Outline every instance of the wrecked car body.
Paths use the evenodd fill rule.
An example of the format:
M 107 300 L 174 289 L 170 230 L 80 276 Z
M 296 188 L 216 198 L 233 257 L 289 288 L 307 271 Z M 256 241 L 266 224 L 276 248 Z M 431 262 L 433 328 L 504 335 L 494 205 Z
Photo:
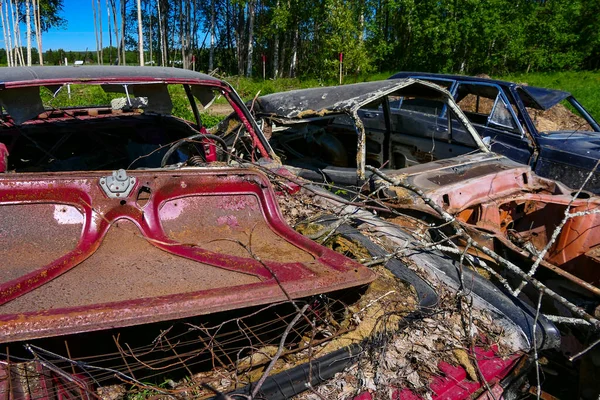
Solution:
M 560 338 L 554 325 L 527 305 L 437 250 L 429 240 L 417 240 L 398 224 L 388 222 L 361 208 L 349 209 L 345 199 L 310 185 L 278 162 L 278 155 L 232 87 L 219 79 L 189 71 L 165 68 L 91 67 L 80 68 L 42 67 L 0 69 L 2 120 L 0 156 L 5 148 L 0 188 L 0 395 L 12 398 L 121 398 L 128 393 L 184 398 L 244 394 L 252 397 L 287 398 L 312 389 L 349 398 L 367 392 L 423 398 L 472 398 L 489 393 L 520 393 L 532 360 L 527 353 L 558 347 Z M 209 106 L 218 95 L 225 98 L 236 116 L 210 131 L 203 125 L 201 107 Z M 367 156 L 377 157 L 363 134 L 363 145 L 354 145 L 355 164 L 366 177 Z M 452 136 L 446 153 L 485 149 L 480 140 L 464 143 Z M 177 92 L 187 100 L 194 122 L 172 116 Z M 421 85 L 436 99 L 449 98 L 432 84 Z M 94 94 L 92 105 L 80 105 L 77 91 Z M 405 142 L 399 153 L 411 161 L 413 156 Z M 386 353 L 389 358 L 383 370 L 376 361 Z M 342 120 L 341 131 L 355 128 Z M 408 251 L 395 257 L 400 246 Z M 366 379 L 355 378 L 366 371 Z
M 541 252 L 551 238 L 554 228 L 559 225 L 567 206 L 573 213 L 582 212 L 587 214 L 570 219 L 547 253 L 543 266 L 554 264 L 561 267 L 552 269 L 597 296 L 600 292 L 596 286 L 600 277 L 595 275 L 594 255 L 600 239 L 600 233 L 596 228 L 596 211 L 600 205 L 600 200 L 588 191 L 574 190 L 554 181 L 538 177 L 531 169 L 494 153 L 489 152 L 466 117 L 459 109 L 448 92 L 429 83 L 409 79 L 293 91 L 288 93 L 264 96 L 257 99 L 253 113 L 267 125 L 265 129 L 272 132 L 270 142 L 275 152 L 297 175 L 313 180 L 357 186 L 370 183 L 369 191 L 381 189 L 371 171 L 378 167 L 388 175 L 420 190 L 420 195 L 392 185 L 391 189 L 379 195 L 396 209 L 412 210 L 435 215 L 436 211 L 418 197 L 424 195 L 469 226 L 483 244 L 494 248 L 493 240 L 499 240 L 505 247 L 533 256 Z M 433 108 L 444 109 L 453 116 L 451 123 L 422 125 L 413 122 Z M 389 106 L 393 101 L 400 102 L 406 107 L 395 113 L 389 113 Z M 292 140 L 307 142 L 304 147 L 295 146 L 292 150 L 288 144 Z M 351 128 L 354 128 L 355 153 L 350 143 Z
M 480 135 L 488 140 L 492 150 L 513 160 L 530 166 L 537 175 L 562 182 L 574 188 L 581 187 L 590 172 L 595 170 L 597 161 L 600 157 L 597 140 L 600 126 L 593 117 L 577 100 L 571 93 L 488 78 L 415 72 L 399 72 L 390 79 L 416 78 L 435 83 L 448 89 Z M 586 183 L 585 190 L 600 194 L 600 182 L 596 171 Z M 443 124 L 447 118 L 444 110 L 438 110 L 429 117 Z M 405 108 L 400 104 L 398 110 Z
M 259 97 L 254 104 L 254 112 L 270 139 L 273 149 L 294 174 L 324 184 L 335 192 L 342 193 L 350 188 L 364 195 L 384 216 L 392 210 L 421 219 L 422 235 L 431 234 L 442 243 L 438 248 L 459 259 L 470 253 L 481 266 L 480 270 L 499 286 L 535 303 L 542 292 L 546 299 L 540 309 L 554 320 L 574 325 L 562 331 L 578 344 L 562 349 L 568 357 L 594 343 L 589 335 L 600 328 L 597 317 L 600 297 L 596 260 L 600 235 L 597 216 L 600 199 L 588 191 L 569 188 L 558 182 L 537 176 L 531 168 L 491 152 L 477 140 L 479 136 L 465 115 L 456 109 L 450 93 L 440 88 L 437 95 L 431 94 L 431 88 L 418 81 L 392 79 L 387 86 L 376 82 L 336 87 L 301 90 Z M 428 119 L 428 115 L 443 109 L 453 116 L 451 123 Z M 394 102 L 406 105 L 400 112 L 391 112 L 390 107 Z M 287 142 L 305 140 L 305 145 L 290 147 Z M 465 133 L 474 134 L 471 140 L 464 138 Z M 407 229 L 415 229 L 414 221 L 407 225 Z M 355 133 L 351 142 L 352 127 Z

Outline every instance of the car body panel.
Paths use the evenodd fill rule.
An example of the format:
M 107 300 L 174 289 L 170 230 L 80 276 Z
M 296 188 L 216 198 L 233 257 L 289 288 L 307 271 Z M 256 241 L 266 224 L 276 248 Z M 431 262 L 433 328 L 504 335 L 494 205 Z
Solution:
M 130 195 L 108 198 L 100 184 L 106 177 L 104 173 L 36 176 L 6 174 L 0 178 L 0 212 L 3 222 L 2 247 L 3 271 L 0 286 L 0 342 L 6 342 L 167 320 L 286 300 L 287 296 L 298 298 L 368 283 L 375 277 L 368 269 L 311 241 L 292 230 L 283 222 L 267 178 L 256 172 L 222 168 L 197 171 L 130 173 L 127 178 L 136 181 Z M 145 204 L 140 205 L 139 193 L 151 193 Z M 43 227 L 33 238 L 30 233 L 37 226 Z M 37 245 L 35 250 L 31 248 L 31 240 Z
M 488 137 L 491 144 L 491 150 L 504 155 L 518 162 L 532 166 L 538 175 L 561 181 L 573 187 L 581 186 L 593 169 L 596 161 L 600 156 L 595 150 L 599 136 L 600 126 L 593 118 L 569 92 L 535 87 L 497 80 L 474 77 L 414 72 L 402 72 L 392 76 L 391 79 L 414 77 L 447 84 L 448 80 L 454 82 L 451 91 L 458 101 L 458 85 L 463 84 L 488 86 L 493 85 L 512 106 L 508 109 L 513 115 L 518 131 L 513 131 L 471 121 L 483 138 Z M 538 131 L 527 108 L 538 110 L 547 110 L 564 100 L 568 101 L 584 118 L 594 132 L 586 132 L 578 129 L 566 132 Z M 586 185 L 586 189 L 596 193 L 600 192 L 600 176 L 594 172 Z M 561 173 L 561 169 L 566 165 L 569 174 Z M 440 114 L 441 124 L 446 116 Z

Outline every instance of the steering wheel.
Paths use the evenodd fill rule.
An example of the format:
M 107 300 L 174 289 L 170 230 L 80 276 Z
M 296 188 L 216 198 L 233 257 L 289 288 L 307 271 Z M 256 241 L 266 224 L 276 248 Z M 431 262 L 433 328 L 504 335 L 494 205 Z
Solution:
M 220 137 L 215 135 L 209 134 L 198 133 L 185 138 L 183 138 L 174 143 L 164 155 L 161 161 L 161 168 L 164 168 L 166 166 L 169 159 L 181 145 L 188 142 L 192 142 L 198 139 L 209 139 L 213 140 L 221 146 L 224 153 L 228 153 L 228 147 L 225 141 Z

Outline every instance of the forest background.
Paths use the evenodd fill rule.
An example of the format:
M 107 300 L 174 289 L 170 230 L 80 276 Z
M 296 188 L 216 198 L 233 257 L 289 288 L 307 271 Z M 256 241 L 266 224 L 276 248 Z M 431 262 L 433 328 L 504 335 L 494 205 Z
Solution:
M 4 38 L 4 48 L 0 49 L 0 65 L 56 65 L 81 61 L 85 64 L 126 65 L 165 65 L 215 73 L 231 82 L 246 99 L 260 90 L 265 94 L 293 88 L 338 83 L 340 71 L 340 53 L 343 58 L 341 72 L 344 83 L 386 78 L 394 72 L 405 70 L 488 75 L 573 91 L 595 115 L 600 115 L 600 100 L 596 94 L 600 84 L 600 74 L 595 72 L 600 66 L 600 0 L 250 0 L 89 0 L 89 13 L 93 13 L 96 39 L 86 50 L 44 49 L 43 34 L 51 29 L 68 29 L 63 0 L 2 0 L 0 4 L 0 14 Z
M 343 53 L 343 75 L 371 74 L 386 71 L 410 70 L 472 74 L 485 73 L 490 75 L 534 71 L 595 70 L 600 66 L 600 0 L 243 0 L 90 0 L 90 12 L 94 12 L 96 32 L 109 31 L 109 44 L 104 34 L 86 50 L 42 49 L 44 65 L 82 60 L 88 63 L 119 64 L 139 64 L 141 43 L 144 64 L 178 66 L 207 72 L 216 69 L 227 75 L 263 76 L 263 60 L 265 77 L 304 77 L 330 79 L 339 75 L 339 53 Z M 42 48 L 42 34 L 49 29 L 63 26 L 67 29 L 62 0 L 6 0 L 2 1 L 5 50 L 0 52 L 0 63 L 9 64 L 7 50 L 18 53 L 27 48 L 23 38 L 28 17 L 31 35 L 35 39 L 31 63 L 41 63 L 37 49 Z M 19 64 L 19 54 L 12 54 L 12 65 Z

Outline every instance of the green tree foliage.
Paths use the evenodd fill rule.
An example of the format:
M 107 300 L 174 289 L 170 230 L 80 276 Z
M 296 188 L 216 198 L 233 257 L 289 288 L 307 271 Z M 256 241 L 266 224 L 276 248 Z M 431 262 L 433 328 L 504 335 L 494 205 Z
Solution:
M 297 56 L 296 74 L 301 75 L 330 79 L 338 73 L 338 57 L 340 52 L 344 53 L 344 74 L 400 70 L 497 74 L 515 71 L 549 71 L 571 69 L 599 68 L 600 62 L 600 0 L 321 0 L 311 1 L 289 0 L 259 0 L 255 25 L 255 68 L 262 68 L 259 57 L 266 55 L 268 76 L 273 76 L 274 61 L 278 64 L 281 72 L 278 76 L 290 76 L 295 48 Z M 236 51 L 238 45 L 244 47 L 245 16 L 246 2 L 242 0 L 216 0 L 218 13 L 217 58 L 221 69 L 232 74 L 237 73 L 237 61 L 243 66 L 245 60 L 235 60 L 231 57 L 246 57 L 244 51 Z M 202 27 L 210 21 L 209 6 L 201 8 Z
M 248 65 L 252 66 L 252 76 L 262 77 L 264 56 L 266 77 L 310 77 L 329 80 L 335 78 L 339 71 L 339 54 L 344 53 L 343 75 L 367 74 L 385 71 L 412 70 L 443 72 L 502 74 L 514 72 L 543 72 L 600 68 L 600 0 L 252 0 L 254 13 L 253 32 L 250 39 L 250 0 L 142 0 L 142 8 L 145 42 L 145 58 L 158 65 L 181 66 L 207 72 L 210 52 L 210 27 L 213 16 L 215 22 L 214 67 L 228 75 L 244 74 Z M 137 63 L 137 26 L 136 9 L 130 0 L 125 5 L 127 63 Z M 44 3 L 56 10 L 48 14 L 57 16 L 62 0 L 49 0 Z M 117 52 L 104 49 L 104 63 L 113 62 Z M 53 25 L 60 25 L 60 19 L 51 21 Z M 93 54 L 85 58 L 95 62 Z M 249 52 L 249 40 L 254 50 Z M 126 0 L 116 0 L 119 5 Z

